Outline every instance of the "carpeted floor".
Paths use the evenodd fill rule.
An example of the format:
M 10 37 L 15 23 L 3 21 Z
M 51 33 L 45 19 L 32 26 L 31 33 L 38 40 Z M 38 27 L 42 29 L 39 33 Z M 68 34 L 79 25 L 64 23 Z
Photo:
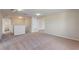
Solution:
M 64 38 L 58 37 L 56 36 L 43 33 L 28 33 L 30 34 L 26 34 L 17 36 L 9 36 L 9 38 L 5 38 L 3 41 L 3 38 L 1 43 L 0 41 L 0 50 L 78 50 L 79 48 L 79 41 L 72 40 Z

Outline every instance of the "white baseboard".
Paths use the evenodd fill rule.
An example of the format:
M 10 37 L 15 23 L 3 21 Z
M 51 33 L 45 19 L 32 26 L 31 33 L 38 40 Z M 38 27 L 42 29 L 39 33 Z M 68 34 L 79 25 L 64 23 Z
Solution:
M 60 37 L 69 39 L 79 41 L 79 39 L 72 38 L 65 36 L 58 35 L 49 33 L 46 34 L 54 35 Z M 46 32 L 45 31 L 45 33 L 46 33 Z

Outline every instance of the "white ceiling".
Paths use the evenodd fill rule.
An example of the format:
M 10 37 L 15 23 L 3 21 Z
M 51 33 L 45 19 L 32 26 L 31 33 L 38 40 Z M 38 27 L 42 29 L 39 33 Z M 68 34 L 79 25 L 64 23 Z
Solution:
M 27 15 L 34 16 L 37 14 L 35 13 L 40 13 L 41 15 L 41 16 L 50 14 L 55 13 L 67 11 L 64 9 L 25 9 L 21 12 Z
M 64 12 L 67 10 L 65 9 L 23 9 L 23 11 L 19 11 L 13 12 L 20 15 L 22 15 L 35 16 L 36 16 L 36 13 L 40 13 L 41 15 L 40 16 L 48 15 L 53 13 Z M 3 9 L 1 10 L 0 11 L 4 13 L 12 12 L 12 9 Z M 14 10 L 15 10 L 15 9 L 14 8 Z

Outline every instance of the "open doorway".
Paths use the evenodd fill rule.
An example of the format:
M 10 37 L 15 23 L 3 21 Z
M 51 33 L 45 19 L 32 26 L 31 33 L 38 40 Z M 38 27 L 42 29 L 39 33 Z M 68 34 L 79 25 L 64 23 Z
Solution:
M 2 35 L 3 33 L 2 38 L 11 37 L 9 36 L 13 34 L 13 27 L 11 22 L 12 22 L 10 18 L 11 17 L 3 17 L 2 20 Z

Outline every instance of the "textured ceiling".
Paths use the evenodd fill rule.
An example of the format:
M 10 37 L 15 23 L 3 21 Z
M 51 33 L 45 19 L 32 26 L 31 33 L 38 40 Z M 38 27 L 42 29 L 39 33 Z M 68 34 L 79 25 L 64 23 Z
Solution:
M 23 9 L 23 11 L 19 11 L 11 12 L 16 9 L 1 9 L 0 11 L 4 13 L 4 14 L 8 13 L 6 14 L 14 13 L 20 15 L 25 15 L 32 16 L 36 16 L 36 13 L 40 13 L 41 15 L 40 16 L 48 15 L 53 13 L 64 12 L 67 10 L 65 9 Z
M 67 11 L 64 9 L 26 9 L 21 12 L 27 15 L 34 16 L 35 16 L 36 13 L 40 13 L 41 15 L 41 16 L 50 14 L 55 13 Z

